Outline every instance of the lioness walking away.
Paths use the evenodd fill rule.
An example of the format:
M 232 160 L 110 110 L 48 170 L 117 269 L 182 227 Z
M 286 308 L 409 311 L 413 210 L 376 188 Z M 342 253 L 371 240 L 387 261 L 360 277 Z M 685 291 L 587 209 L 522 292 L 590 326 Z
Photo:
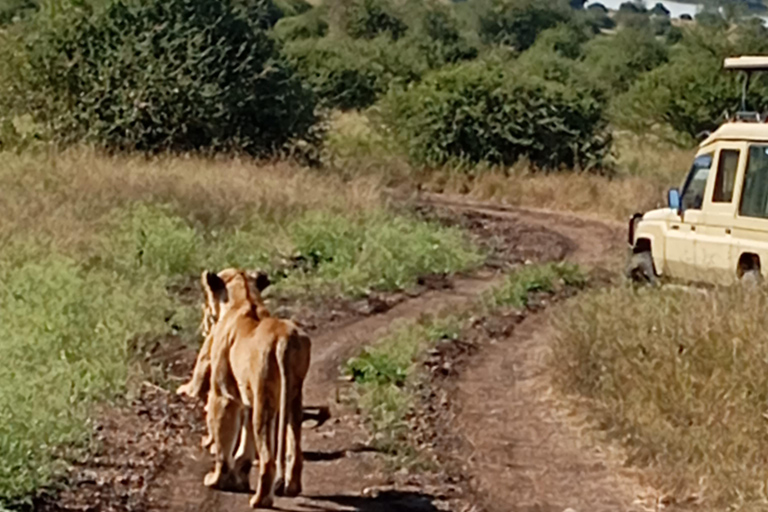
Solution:
M 247 484 L 247 475 L 257 449 L 259 460 L 259 476 L 257 490 L 250 503 L 254 507 L 266 507 L 272 504 L 274 494 L 297 495 L 301 492 L 301 475 L 303 463 L 301 448 L 302 388 L 310 363 L 311 342 L 308 336 L 292 322 L 259 315 L 248 285 L 248 277 L 243 271 L 228 269 L 217 274 L 203 273 L 203 282 L 207 295 L 221 305 L 210 335 L 211 386 L 209 394 L 207 423 L 213 440 L 216 467 L 205 476 L 205 485 L 221 489 L 240 488 Z M 235 456 L 234 450 L 240 436 L 240 445 Z M 238 436 L 242 425 L 243 435 Z

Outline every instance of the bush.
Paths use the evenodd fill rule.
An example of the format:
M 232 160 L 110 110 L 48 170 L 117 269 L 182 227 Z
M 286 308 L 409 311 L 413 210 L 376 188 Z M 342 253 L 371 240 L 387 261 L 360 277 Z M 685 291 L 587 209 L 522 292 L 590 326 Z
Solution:
M 318 7 L 297 16 L 282 18 L 276 25 L 274 29 L 276 36 L 283 41 L 290 41 L 298 39 L 319 38 L 323 37 L 327 34 L 329 27 L 326 9 L 322 7 Z
M 402 141 L 415 161 L 431 165 L 440 165 L 454 158 L 474 162 L 484 161 L 509 165 L 524 157 L 542 168 L 574 167 L 592 169 L 600 166 L 610 143 L 599 97 L 592 91 L 574 84 L 568 86 L 515 72 L 514 68 L 483 62 L 459 64 L 436 72 L 406 90 L 392 90 L 383 104 L 385 120 Z
M 470 45 L 460 32 L 457 20 L 450 9 L 440 6 L 434 6 L 425 13 L 421 21 L 421 32 L 424 38 L 420 45 L 422 51 L 425 55 L 430 67 L 439 67 L 448 63 L 452 63 L 464 60 L 474 59 L 478 53 L 477 49 Z
M 36 0 L 3 0 L 0 4 L 0 26 L 8 24 L 14 21 L 22 19 L 27 17 L 38 9 L 39 5 Z
M 614 36 L 603 36 L 590 41 L 584 48 L 584 64 L 590 75 L 596 82 L 602 84 L 611 91 L 625 91 L 640 74 L 655 68 L 668 60 L 668 49 L 647 30 L 622 29 Z
M 342 38 L 307 39 L 288 43 L 285 48 L 285 52 L 302 77 L 312 88 L 316 95 L 324 105 L 343 109 L 362 108 L 369 106 L 396 81 L 406 83 L 418 79 L 428 66 L 424 57 L 416 46 L 405 40 L 401 40 L 394 43 L 387 37 L 383 36 L 372 40 L 354 40 Z
M 300 15 L 312 10 L 312 5 L 305 0 L 273 0 L 276 7 L 281 11 L 283 16 L 288 17 L 292 17 Z
M 570 19 L 572 12 L 567 2 L 563 0 L 554 0 L 546 2 L 535 0 L 491 0 L 491 7 L 480 15 L 480 34 L 485 43 L 509 46 L 521 52 L 532 45 L 540 32 Z
M 612 116 L 617 124 L 635 131 L 656 130 L 660 127 L 668 127 L 684 137 L 687 141 L 704 131 L 714 129 L 720 124 L 724 112 L 734 112 L 740 108 L 741 80 L 737 74 L 721 70 L 723 59 L 728 55 L 763 53 L 768 49 L 761 31 L 740 30 L 737 37 L 726 38 L 720 29 L 698 28 L 686 31 L 684 38 L 669 62 L 641 76 L 627 92 L 616 99 L 612 106 Z M 768 107 L 768 83 L 764 77 L 755 77 L 750 90 L 749 108 L 761 111 Z
M 591 35 L 588 31 L 581 27 L 570 24 L 563 24 L 550 29 L 545 30 L 539 35 L 534 44 L 527 52 L 537 52 L 541 51 L 550 52 L 554 52 L 564 57 L 571 59 L 575 59 L 581 56 L 582 50 L 582 45 L 590 39 Z
M 396 40 L 403 36 L 408 29 L 408 25 L 397 16 L 391 3 L 387 0 L 351 0 L 350 4 L 346 6 L 346 30 L 351 37 L 356 38 L 372 39 L 382 34 L 388 34 L 391 38 Z
M 17 104 L 47 126 L 55 138 L 66 143 L 81 140 L 116 149 L 158 150 L 236 149 L 259 155 L 277 150 L 291 138 L 305 135 L 314 123 L 314 100 L 291 69 L 280 57 L 266 29 L 274 22 L 272 1 L 258 1 L 239 7 L 226 0 L 141 0 L 136 3 L 117 2 L 92 15 L 80 10 L 40 27 L 41 33 L 29 39 L 29 73 L 14 91 Z

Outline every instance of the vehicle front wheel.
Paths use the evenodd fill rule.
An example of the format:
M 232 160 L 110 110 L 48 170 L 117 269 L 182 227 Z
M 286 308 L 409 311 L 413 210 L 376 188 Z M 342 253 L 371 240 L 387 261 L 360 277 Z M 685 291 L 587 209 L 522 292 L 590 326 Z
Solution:
M 743 284 L 750 286 L 758 286 L 762 284 L 763 278 L 760 270 L 756 269 L 752 269 L 744 272 L 740 279 Z
M 645 251 L 633 254 L 629 261 L 627 268 L 627 277 L 633 282 L 638 284 L 655 285 L 657 281 L 653 260 L 650 251 Z

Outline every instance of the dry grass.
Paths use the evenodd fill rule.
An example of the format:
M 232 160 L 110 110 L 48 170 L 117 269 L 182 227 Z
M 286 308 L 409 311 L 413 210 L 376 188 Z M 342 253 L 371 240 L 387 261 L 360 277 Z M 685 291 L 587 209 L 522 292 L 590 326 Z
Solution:
M 664 206 L 666 202 L 666 190 L 670 187 L 679 186 L 692 162 L 695 151 L 681 149 L 658 142 L 626 135 L 618 137 L 615 148 L 616 156 L 616 176 L 606 177 L 591 174 L 566 172 L 554 173 L 532 172 L 525 161 L 510 169 L 493 169 L 477 172 L 470 176 L 463 172 L 433 173 L 428 188 L 466 194 L 474 198 L 511 205 L 533 207 L 582 213 L 615 220 L 624 220 L 634 212 L 641 212 Z
M 563 389 L 587 397 L 599 426 L 628 447 L 630 463 L 649 468 L 656 477 L 655 485 L 680 501 L 694 499 L 702 502 L 706 510 L 765 510 L 768 505 L 768 330 L 768 292 L 736 288 L 700 293 L 682 291 L 621 288 L 604 290 L 581 296 L 555 318 L 559 332 L 552 362 Z
M 376 111 L 365 114 L 351 112 L 334 114 L 324 160 L 333 169 L 343 176 L 376 176 L 388 185 L 421 186 L 430 191 L 466 194 L 476 199 L 511 205 L 544 208 L 581 213 L 623 221 L 632 213 L 664 206 L 666 199 L 666 189 L 680 185 L 691 164 L 695 150 L 678 148 L 659 140 L 625 133 L 617 134 L 614 148 L 616 173 L 611 177 L 569 172 L 535 173 L 525 160 L 510 168 L 455 168 L 425 169 L 412 167 L 383 127 L 376 123 Z
M 13 155 L 4 152 L 0 172 L 3 192 L 0 196 L 0 237 L 35 232 L 52 240 L 60 248 L 70 247 L 78 238 L 86 237 L 115 210 L 136 203 L 169 205 L 181 218 L 204 228 L 232 226 L 251 215 L 279 222 L 309 210 L 327 210 L 339 212 L 359 212 L 383 206 L 378 180 L 370 176 L 344 182 L 338 177 L 311 173 L 286 163 L 262 164 L 236 158 L 190 158 L 126 156 L 110 157 L 87 150 L 79 149 L 61 153 Z

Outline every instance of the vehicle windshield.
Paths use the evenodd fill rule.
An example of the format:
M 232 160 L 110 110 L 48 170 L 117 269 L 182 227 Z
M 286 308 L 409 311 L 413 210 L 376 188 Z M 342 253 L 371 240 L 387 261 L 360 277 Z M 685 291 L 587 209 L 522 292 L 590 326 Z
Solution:
M 739 211 L 740 216 L 768 218 L 768 145 L 751 145 L 749 149 L 748 157 Z
M 703 202 L 703 198 L 707 180 L 713 160 L 713 153 L 706 153 L 696 157 L 684 184 L 681 201 L 682 210 L 693 209 L 700 209 Z

